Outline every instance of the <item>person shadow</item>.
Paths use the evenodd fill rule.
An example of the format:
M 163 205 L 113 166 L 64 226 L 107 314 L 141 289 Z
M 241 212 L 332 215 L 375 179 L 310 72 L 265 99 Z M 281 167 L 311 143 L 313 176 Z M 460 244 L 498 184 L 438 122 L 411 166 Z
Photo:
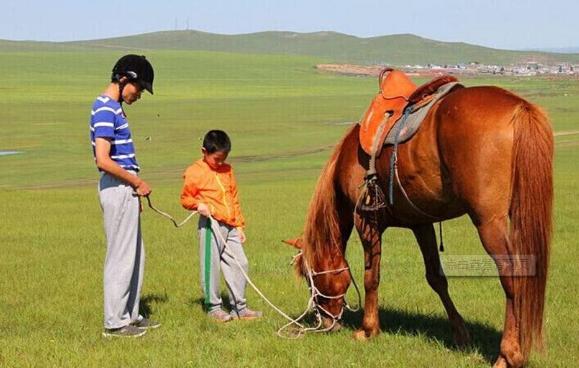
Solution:
M 152 315 L 152 305 L 154 304 L 167 303 L 169 299 L 166 292 L 162 294 L 151 294 L 143 295 L 140 300 L 139 308 L 139 312 L 143 317 L 148 318 Z
M 190 298 L 186 304 L 190 307 L 201 307 L 204 312 L 207 312 L 207 306 L 205 303 L 205 298 L 201 297 L 197 298 Z M 229 295 L 225 293 L 221 293 L 222 305 L 223 309 L 228 311 L 230 307 L 230 302 Z
M 451 350 L 470 352 L 478 352 L 488 363 L 492 364 L 499 352 L 500 341 L 502 336 L 502 332 L 491 326 L 482 323 L 465 320 L 465 325 L 471 336 L 471 342 L 469 346 L 460 348 L 454 343 L 450 323 L 446 317 L 428 314 L 424 314 L 384 307 L 379 308 L 380 327 L 382 333 L 395 334 L 401 334 L 411 336 L 422 336 L 433 342 L 441 343 L 445 347 Z M 343 327 L 353 330 L 359 329 L 362 324 L 363 314 L 363 310 L 352 312 L 345 310 L 342 320 Z

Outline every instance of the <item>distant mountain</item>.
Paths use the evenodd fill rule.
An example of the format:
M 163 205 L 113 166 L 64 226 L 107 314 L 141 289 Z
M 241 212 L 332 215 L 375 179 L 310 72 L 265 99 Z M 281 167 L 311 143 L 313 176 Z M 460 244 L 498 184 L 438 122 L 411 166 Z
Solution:
M 568 47 L 566 48 L 544 48 L 530 49 L 526 51 L 530 51 L 549 52 L 552 53 L 566 53 L 568 54 L 579 53 L 579 47 Z
M 490 64 L 507 64 L 530 61 L 547 63 L 566 62 L 579 63 L 579 54 L 552 53 L 533 51 L 515 51 L 494 49 L 464 43 L 442 42 L 428 39 L 409 34 L 403 34 L 364 38 L 333 32 L 302 33 L 274 31 L 235 35 L 216 34 L 190 30 L 188 31 L 169 31 L 149 33 L 131 36 L 96 40 L 68 42 L 61 43 L 0 41 L 0 50 L 47 50 L 52 48 L 78 50 L 110 49 L 143 50 L 197 50 L 263 54 L 281 54 L 314 56 L 329 62 L 402 65 L 409 64 L 453 64 L 475 62 Z

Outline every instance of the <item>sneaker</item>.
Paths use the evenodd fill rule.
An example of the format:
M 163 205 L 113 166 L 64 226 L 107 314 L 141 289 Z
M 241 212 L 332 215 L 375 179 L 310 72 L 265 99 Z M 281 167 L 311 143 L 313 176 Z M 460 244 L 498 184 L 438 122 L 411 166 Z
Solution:
M 142 330 L 153 329 L 157 328 L 161 326 L 161 323 L 158 322 L 147 318 L 142 318 L 130 324 Z
M 132 325 L 128 325 L 120 328 L 110 329 L 105 329 L 103 333 L 103 337 L 139 337 L 144 335 L 147 331 L 138 328 Z
M 232 310 L 230 314 L 232 318 L 232 319 L 251 320 L 257 319 L 262 317 L 263 313 L 260 311 L 255 311 L 248 308 L 245 308 L 239 312 Z
M 223 323 L 228 322 L 232 320 L 232 316 L 229 314 L 220 309 L 218 309 L 208 313 L 208 316 L 212 319 L 217 322 Z

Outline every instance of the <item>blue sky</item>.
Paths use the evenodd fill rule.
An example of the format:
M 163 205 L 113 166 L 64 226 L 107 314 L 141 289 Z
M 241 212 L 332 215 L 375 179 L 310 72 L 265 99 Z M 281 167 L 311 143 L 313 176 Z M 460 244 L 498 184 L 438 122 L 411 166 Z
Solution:
M 55 0 L 51 1 L 3 0 L 0 6 L 0 39 L 56 41 L 95 39 L 174 29 L 192 29 L 215 33 L 233 34 L 273 30 L 302 32 L 335 31 L 361 37 L 408 33 L 443 41 L 458 41 L 492 47 L 509 49 L 579 47 L 579 0 L 445 0 L 432 1 L 404 0 L 395 2 L 386 0 L 319 1 L 315 0 L 283 0 L 279 1 L 249 0 L 222 1 L 218 0 L 110 1 Z

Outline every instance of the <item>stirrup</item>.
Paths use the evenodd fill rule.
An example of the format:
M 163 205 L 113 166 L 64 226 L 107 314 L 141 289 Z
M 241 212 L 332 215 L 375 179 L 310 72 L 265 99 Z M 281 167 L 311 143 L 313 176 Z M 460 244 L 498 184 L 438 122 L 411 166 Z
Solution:
M 363 188 L 361 192 L 357 207 L 362 211 L 372 212 L 377 211 L 381 209 L 386 207 L 385 198 L 386 200 L 384 193 L 380 187 L 378 183 L 378 177 L 376 173 L 369 173 L 364 178 L 364 182 L 362 185 Z

